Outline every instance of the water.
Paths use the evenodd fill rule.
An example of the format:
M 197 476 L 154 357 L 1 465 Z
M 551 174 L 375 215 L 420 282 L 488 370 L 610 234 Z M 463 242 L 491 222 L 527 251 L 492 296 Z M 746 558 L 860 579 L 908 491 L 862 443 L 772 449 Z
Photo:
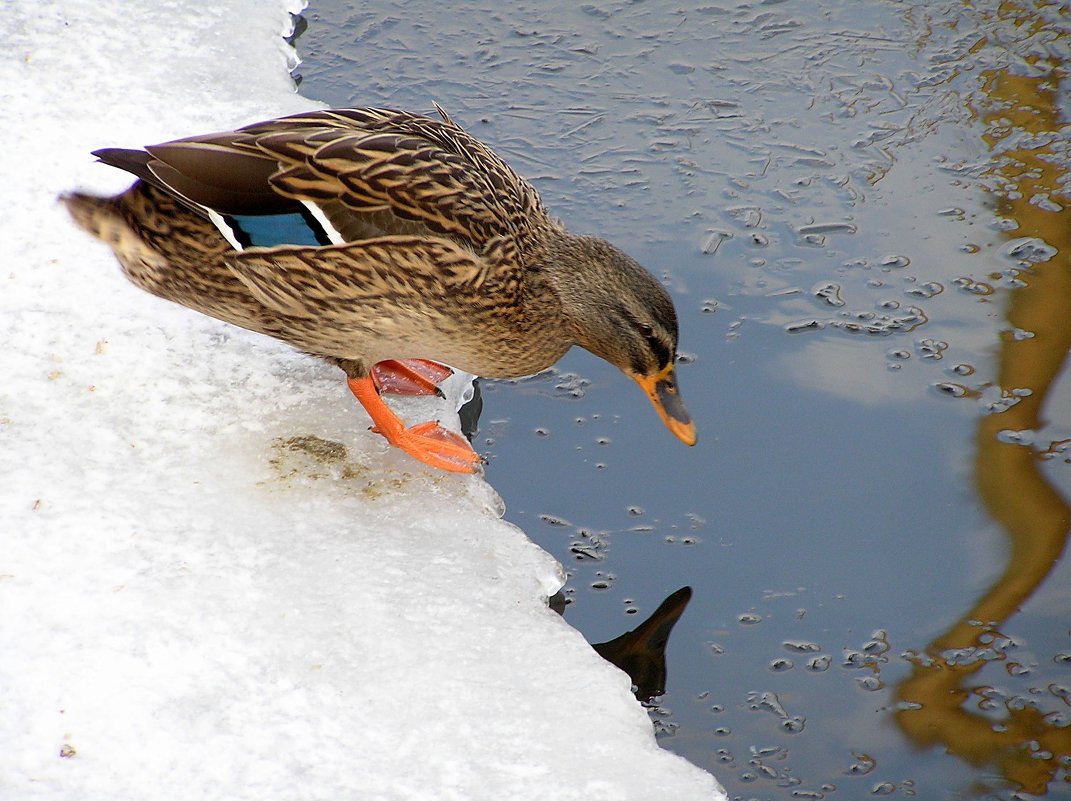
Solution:
M 434 100 L 538 186 L 549 208 L 575 231 L 602 234 L 664 278 L 682 317 L 681 387 L 700 434 L 692 450 L 669 437 L 633 383 L 585 352 L 571 352 L 552 372 L 517 382 L 485 382 L 477 444 L 512 519 L 571 569 L 565 616 L 594 643 L 612 642 L 683 585 L 694 592 L 667 645 L 667 691 L 649 704 L 660 743 L 716 773 L 732 797 L 769 799 L 893 797 L 960 798 L 1071 797 L 1071 571 L 1062 557 L 1071 518 L 1071 384 L 1066 365 L 1071 339 L 1071 197 L 1067 197 L 1069 12 L 1055 4 L 860 2 L 739 3 L 716 0 L 688 7 L 622 2 L 571 4 L 463 2 L 442 10 L 412 1 L 367 8 L 323 0 L 305 12 L 309 27 L 298 41 L 302 93 L 335 105 L 383 105 L 429 111 Z

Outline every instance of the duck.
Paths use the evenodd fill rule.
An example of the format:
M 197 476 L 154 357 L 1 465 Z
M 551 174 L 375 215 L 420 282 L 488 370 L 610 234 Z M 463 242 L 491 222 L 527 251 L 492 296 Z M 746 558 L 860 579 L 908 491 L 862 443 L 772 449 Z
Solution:
M 573 234 L 549 214 L 535 188 L 436 104 L 437 117 L 384 108 L 321 109 L 135 149 L 107 148 L 93 151 L 99 161 L 132 174 L 137 180 L 118 196 L 100 196 L 76 191 L 60 196 L 75 223 L 111 247 L 127 279 L 145 291 L 228 323 L 275 338 L 341 368 L 349 389 L 387 442 L 433 468 L 462 473 L 477 473 L 483 462 L 466 440 L 434 420 L 407 426 L 383 400 L 382 393 L 440 394 L 437 385 L 455 369 L 488 378 L 516 378 L 545 371 L 576 345 L 613 364 L 638 384 L 669 431 L 688 446 L 696 443 L 695 426 L 681 398 L 675 370 L 679 331 L 674 303 L 662 284 L 636 261 L 600 237 Z

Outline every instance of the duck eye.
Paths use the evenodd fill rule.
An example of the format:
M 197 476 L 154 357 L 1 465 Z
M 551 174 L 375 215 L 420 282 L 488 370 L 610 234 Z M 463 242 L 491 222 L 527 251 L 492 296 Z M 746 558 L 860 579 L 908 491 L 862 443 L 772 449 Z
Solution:
M 658 365 L 661 366 L 672 363 L 673 355 L 671 350 L 656 331 L 653 325 L 646 323 L 636 323 L 636 329 L 645 340 L 650 353 Z

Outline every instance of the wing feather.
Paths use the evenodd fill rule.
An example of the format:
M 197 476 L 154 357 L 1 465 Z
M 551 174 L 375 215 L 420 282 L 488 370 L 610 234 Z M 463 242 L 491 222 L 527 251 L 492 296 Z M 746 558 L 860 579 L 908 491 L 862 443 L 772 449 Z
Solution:
M 317 111 L 251 125 L 232 132 L 204 135 L 148 147 L 147 166 L 155 179 L 188 200 L 224 214 L 269 213 L 310 202 L 328 207 L 334 219 L 346 210 L 355 217 L 378 214 L 381 218 L 372 229 L 392 233 L 412 233 L 414 225 L 480 250 L 494 237 L 511 236 L 523 240 L 525 233 L 550 221 L 535 189 L 502 161 L 491 149 L 465 132 L 440 110 L 442 120 L 392 110 L 367 108 Z M 370 230 L 360 221 L 335 221 L 339 231 Z M 399 220 L 392 226 L 389 215 Z

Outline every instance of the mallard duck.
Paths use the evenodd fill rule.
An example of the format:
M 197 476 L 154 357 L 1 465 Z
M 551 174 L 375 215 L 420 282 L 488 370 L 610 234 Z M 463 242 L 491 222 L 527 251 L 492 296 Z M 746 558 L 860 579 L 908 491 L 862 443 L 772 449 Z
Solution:
M 571 234 L 549 216 L 536 190 L 482 143 L 468 134 L 437 106 L 441 119 L 381 108 L 319 110 L 134 150 L 95 150 L 100 161 L 130 172 L 140 180 L 119 196 L 103 198 L 74 192 L 63 197 L 76 223 L 111 246 L 129 280 L 148 292 L 236 325 L 274 337 L 340 366 L 351 390 L 386 440 L 429 465 L 460 472 L 475 472 L 480 460 L 465 440 L 431 421 L 407 428 L 379 396 L 384 391 L 427 392 L 450 371 L 441 364 L 490 378 L 520 377 L 544 370 L 576 344 L 612 363 L 640 385 L 671 432 L 688 445 L 695 442 L 695 428 L 678 393 L 674 369 L 679 327 L 671 297 L 638 263 L 602 239 Z

